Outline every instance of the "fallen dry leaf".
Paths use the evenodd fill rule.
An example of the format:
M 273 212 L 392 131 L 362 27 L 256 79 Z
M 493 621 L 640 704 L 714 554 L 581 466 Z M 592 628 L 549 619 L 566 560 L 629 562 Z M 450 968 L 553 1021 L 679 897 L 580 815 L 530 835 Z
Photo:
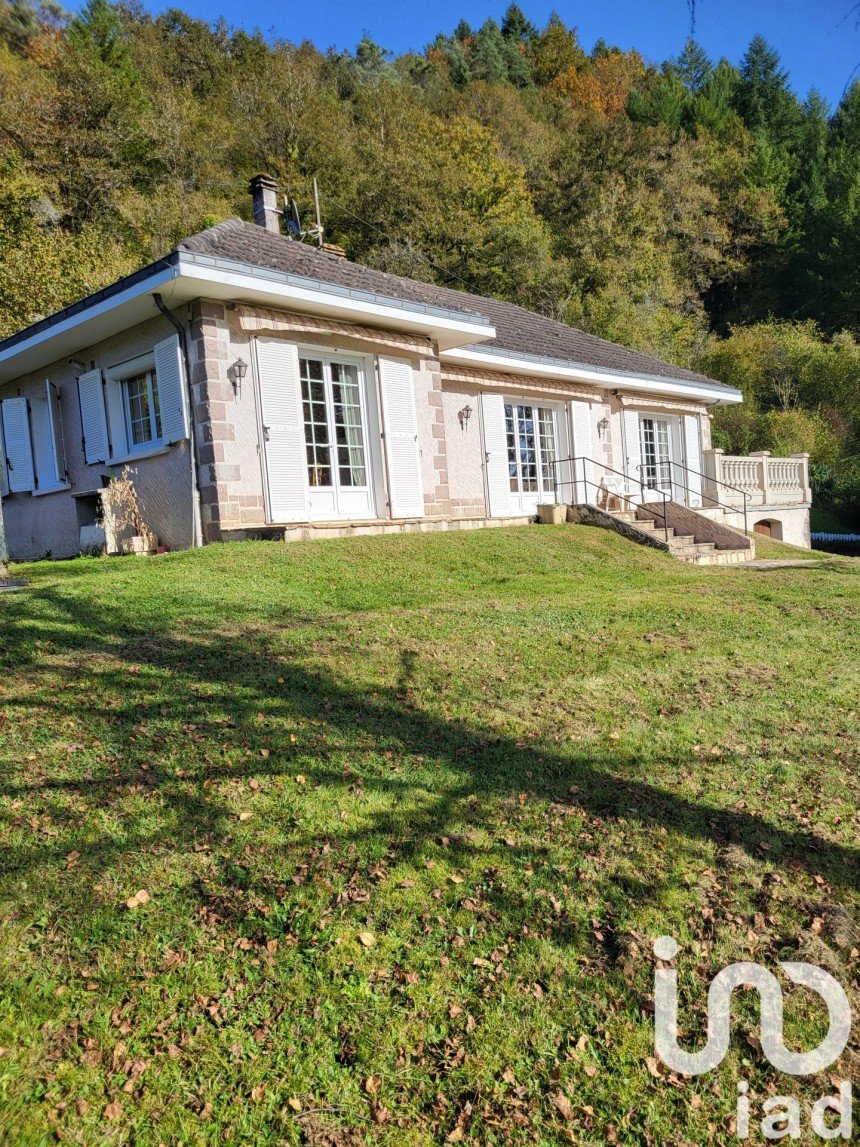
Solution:
M 366 931 L 359 933 L 358 938 L 361 944 L 365 947 L 370 947 L 374 945 L 375 941 L 375 937 L 373 933 Z
M 572 1120 L 574 1113 L 574 1109 L 567 1095 L 564 1092 L 560 1091 L 551 1097 L 553 1103 L 563 1118 L 567 1121 Z
M 379 1091 L 381 1084 L 381 1077 L 377 1075 L 370 1075 L 364 1080 L 363 1085 L 365 1092 L 369 1095 L 376 1095 Z
M 108 1120 L 114 1121 L 120 1118 L 122 1114 L 122 1107 L 119 1102 L 113 1101 L 105 1107 L 104 1118 Z
M 392 1119 L 392 1112 L 376 1100 L 371 1103 L 371 1115 L 374 1122 L 378 1124 L 386 1124 Z
M 144 889 L 141 889 L 131 897 L 126 900 L 126 906 L 130 909 L 134 909 L 150 902 L 151 898 L 148 892 Z
M 302 1111 L 303 1107 L 301 1100 L 296 1097 L 290 1097 L 288 1100 L 288 1105 L 293 1111 L 297 1113 Z

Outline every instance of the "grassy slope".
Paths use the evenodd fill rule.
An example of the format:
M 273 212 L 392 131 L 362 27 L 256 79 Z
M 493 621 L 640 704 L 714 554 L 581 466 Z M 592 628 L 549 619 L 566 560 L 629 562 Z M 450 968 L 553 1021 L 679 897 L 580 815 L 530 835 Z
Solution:
M 784 1083 L 740 1035 L 719 1072 L 673 1083 L 650 1073 L 651 938 L 666 931 L 680 939 L 689 1031 L 700 1041 L 705 980 L 730 959 L 784 960 L 799 951 L 857 978 L 858 786 L 856 767 L 858 563 L 828 560 L 776 571 L 692 568 L 594 529 L 565 527 L 295 544 L 238 545 L 154 558 L 29 566 L 32 590 L 0 599 L 0 847 L 2 851 L 0 1056 L 0 1139 L 39 1144 L 57 1127 L 66 1142 L 354 1142 L 408 1144 L 474 1137 L 475 1142 L 729 1142 L 736 1079 L 747 1077 L 757 1097 Z M 820 1034 L 820 1016 L 790 996 L 789 1031 L 809 1044 Z M 826 1079 L 792 1085 L 805 1097 L 823 1092 Z M 130 910 L 123 901 L 145 888 L 152 902 Z M 834 1071 L 851 1072 L 851 1050 Z

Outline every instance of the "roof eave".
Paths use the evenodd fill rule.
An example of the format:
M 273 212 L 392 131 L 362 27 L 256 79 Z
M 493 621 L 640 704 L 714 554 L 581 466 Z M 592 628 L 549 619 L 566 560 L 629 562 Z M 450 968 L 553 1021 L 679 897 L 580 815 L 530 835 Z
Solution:
M 592 383 L 603 388 L 609 387 L 698 400 L 707 405 L 733 405 L 743 401 L 743 394 L 738 390 L 715 381 L 699 381 L 596 367 L 572 361 L 505 350 L 504 348 L 468 345 L 442 352 L 442 360 L 448 363 L 497 370 L 503 373 L 537 376 L 560 381 Z
M 445 348 L 494 338 L 495 329 L 486 317 L 340 287 L 315 280 L 181 250 L 40 321 L 0 342 L 0 385 L 90 347 L 158 314 L 151 294 L 161 291 L 168 306 L 176 307 L 201 297 L 249 302 L 307 312 L 425 335 Z

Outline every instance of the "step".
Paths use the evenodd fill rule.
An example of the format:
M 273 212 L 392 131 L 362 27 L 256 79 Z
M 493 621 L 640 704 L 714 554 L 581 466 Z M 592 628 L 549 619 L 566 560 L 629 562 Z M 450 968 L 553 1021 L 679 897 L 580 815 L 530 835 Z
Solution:
M 669 548 L 672 555 L 676 557 L 685 557 L 713 553 L 717 552 L 715 543 L 695 542 L 694 543 L 675 546 L 670 540 Z
M 696 543 L 696 539 L 694 535 L 679 535 L 670 533 L 670 544 L 680 547 L 691 546 Z
M 715 550 L 714 552 L 697 554 L 678 554 L 672 555 L 689 564 L 706 565 L 727 565 L 743 563 L 752 559 L 754 555 L 749 549 L 733 549 L 731 550 Z

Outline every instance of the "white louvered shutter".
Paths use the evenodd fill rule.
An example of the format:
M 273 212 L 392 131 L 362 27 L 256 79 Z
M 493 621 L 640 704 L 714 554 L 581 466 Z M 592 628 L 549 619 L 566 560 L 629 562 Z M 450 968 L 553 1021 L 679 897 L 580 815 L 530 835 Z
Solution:
M 501 395 L 481 393 L 481 406 L 485 459 L 488 508 L 489 516 L 502 517 L 510 515 L 510 475 L 504 407 L 504 399 Z
M 2 401 L 0 401 L 0 498 L 5 497 L 10 493 L 6 460 L 2 416 Z
M 268 481 L 270 521 L 280 523 L 308 521 L 307 462 L 301 396 L 298 349 L 296 345 L 279 340 L 257 339 L 256 346 L 262 417 L 264 429 L 264 450 Z
M 390 510 L 392 518 L 406 518 L 423 517 L 424 511 L 420 451 L 419 447 L 412 366 L 407 360 L 381 357 L 379 361 L 380 383 L 382 398 L 384 438 L 388 469 Z
M 25 397 L 15 397 L 3 400 L 2 405 L 3 434 L 8 472 L 9 489 L 12 493 L 33 491 L 35 487 L 35 475 L 28 405 Z
M 158 392 L 163 442 L 168 444 L 184 440 L 189 437 L 187 392 L 180 344 L 178 335 L 174 335 L 155 345 L 154 352 L 156 380 Z
M 593 445 L 591 419 L 591 407 L 589 403 L 580 401 L 571 402 L 574 446 L 573 453 L 575 460 L 573 464 L 573 488 L 575 492 L 575 501 L 580 504 L 597 502 L 598 491 L 594 483 L 600 480 L 595 478 L 595 469 L 593 461 Z
M 61 484 L 68 480 L 60 401 L 58 389 L 50 380 L 46 380 L 46 395 L 48 432 L 50 437 L 52 456 L 55 465 L 56 481 Z
M 700 421 L 697 415 L 684 415 L 683 420 L 684 447 L 687 470 L 682 472 L 681 483 L 689 489 L 683 491 L 691 506 L 701 506 L 701 477 L 702 463 L 700 447 Z
M 641 476 L 640 465 L 642 461 L 639 412 L 625 408 L 622 413 L 624 434 L 624 443 L 626 463 L 625 471 L 632 484 L 636 485 L 641 483 Z
M 82 374 L 78 379 L 78 388 L 85 461 L 89 464 L 107 461 L 109 456 L 109 442 L 101 370 L 97 369 Z

